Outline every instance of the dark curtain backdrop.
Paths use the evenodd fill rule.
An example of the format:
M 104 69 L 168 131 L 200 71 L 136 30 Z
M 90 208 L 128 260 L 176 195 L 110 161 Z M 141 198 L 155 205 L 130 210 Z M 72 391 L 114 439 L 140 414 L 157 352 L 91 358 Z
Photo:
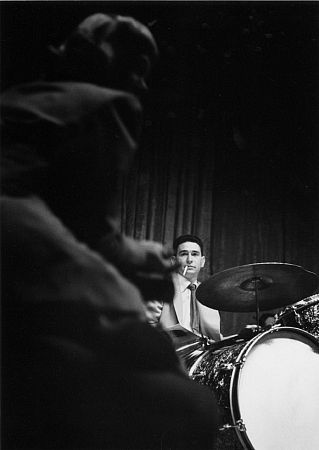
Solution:
M 2 2 L 2 83 L 4 88 L 14 83 L 32 79 L 41 71 L 47 45 L 59 43 L 70 29 L 88 14 L 99 11 L 129 14 L 150 25 L 159 45 L 160 59 L 150 79 L 150 93 L 146 101 L 144 127 L 141 144 L 134 166 L 124 181 L 119 209 L 122 231 L 138 239 L 151 239 L 170 245 L 174 237 L 182 233 L 194 233 L 203 238 L 207 263 L 202 275 L 203 280 L 217 272 L 244 264 L 269 261 L 293 263 L 319 274 L 318 168 L 319 13 L 318 2 L 72 2 Z M 221 312 L 223 335 L 236 333 L 245 325 L 255 323 L 254 313 L 239 313 Z
M 307 189 L 303 181 L 300 186 L 297 171 L 288 175 L 263 167 L 263 162 L 256 160 L 253 164 L 249 161 L 231 157 L 230 142 L 216 138 L 215 127 L 205 123 L 200 119 L 181 115 L 177 117 L 159 117 L 145 128 L 143 142 L 134 167 L 123 185 L 121 209 L 122 227 L 123 232 L 138 239 L 152 239 L 169 245 L 178 234 L 193 233 L 202 237 L 205 246 L 206 266 L 202 274 L 202 280 L 217 272 L 240 265 L 266 261 L 285 262 L 300 265 L 309 270 L 319 272 L 318 250 L 319 246 L 318 196 L 315 187 Z M 236 333 L 245 325 L 255 323 L 255 313 L 239 313 L 221 312 L 222 322 L 222 332 L 226 335 Z M 255 135 L 255 145 L 264 137 Z M 272 140 L 277 140 L 274 133 Z
M 224 269 L 257 262 L 285 262 L 298 265 L 319 274 L 318 157 L 318 7 L 309 3 L 303 6 L 290 3 L 278 5 L 205 6 L 202 13 L 191 8 L 179 10 L 175 17 L 161 16 L 165 30 L 157 30 L 162 54 L 162 72 L 154 78 L 146 113 L 143 139 L 134 167 L 123 185 L 121 211 L 122 231 L 138 239 L 153 239 L 169 245 L 178 234 L 195 233 L 203 239 L 207 261 L 202 280 Z M 237 333 L 244 325 L 256 323 L 255 313 L 239 313 L 221 312 L 223 335 Z

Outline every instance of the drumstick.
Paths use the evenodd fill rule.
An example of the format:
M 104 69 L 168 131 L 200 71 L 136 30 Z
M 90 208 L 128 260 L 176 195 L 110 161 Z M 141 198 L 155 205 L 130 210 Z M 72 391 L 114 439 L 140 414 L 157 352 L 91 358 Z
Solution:
M 188 269 L 188 266 L 186 265 L 183 272 L 183 276 L 185 276 Z

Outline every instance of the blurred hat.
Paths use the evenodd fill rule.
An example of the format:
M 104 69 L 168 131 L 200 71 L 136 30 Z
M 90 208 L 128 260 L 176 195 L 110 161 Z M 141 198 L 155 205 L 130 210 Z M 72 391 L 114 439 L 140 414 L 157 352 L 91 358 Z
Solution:
M 131 17 L 119 16 L 120 15 L 112 16 L 98 13 L 88 17 L 82 22 L 79 25 L 75 31 L 65 43 L 66 49 L 71 49 L 76 36 L 80 36 L 99 48 L 107 54 L 107 47 L 104 43 L 113 42 L 122 42 L 127 47 L 131 47 L 137 53 L 145 53 L 154 61 L 158 54 L 157 45 L 153 36 L 147 27 Z
M 148 28 L 133 18 L 117 15 L 108 15 L 100 13 L 96 13 L 83 20 L 59 48 L 50 49 L 63 60 L 64 68 L 68 73 L 72 72 L 72 79 L 91 82 L 104 86 L 108 85 L 112 76 L 112 69 L 114 69 L 114 60 L 116 57 L 121 60 L 122 70 L 125 70 L 134 59 L 139 55 L 146 55 L 149 59 L 152 65 L 157 58 L 158 54 L 157 45 L 153 36 Z

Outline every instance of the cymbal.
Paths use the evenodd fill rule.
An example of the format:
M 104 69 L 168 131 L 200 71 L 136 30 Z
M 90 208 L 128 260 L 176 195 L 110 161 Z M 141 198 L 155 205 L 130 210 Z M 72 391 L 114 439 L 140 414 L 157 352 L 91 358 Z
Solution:
M 256 310 L 256 295 L 257 297 L 260 310 L 269 310 L 292 304 L 314 293 L 318 287 L 318 282 L 319 278 L 317 274 L 306 270 L 300 266 L 286 263 L 269 262 L 244 265 L 231 268 L 215 274 L 205 281 L 200 284 L 196 292 L 196 297 L 200 303 L 208 307 L 222 311 L 241 312 L 251 312 Z

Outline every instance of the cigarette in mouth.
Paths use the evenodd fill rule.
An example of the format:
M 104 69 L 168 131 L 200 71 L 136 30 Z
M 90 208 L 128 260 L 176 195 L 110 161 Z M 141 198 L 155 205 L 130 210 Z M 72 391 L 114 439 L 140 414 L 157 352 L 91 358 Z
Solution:
M 188 269 L 188 266 L 185 266 L 183 273 L 183 276 L 185 276 Z

